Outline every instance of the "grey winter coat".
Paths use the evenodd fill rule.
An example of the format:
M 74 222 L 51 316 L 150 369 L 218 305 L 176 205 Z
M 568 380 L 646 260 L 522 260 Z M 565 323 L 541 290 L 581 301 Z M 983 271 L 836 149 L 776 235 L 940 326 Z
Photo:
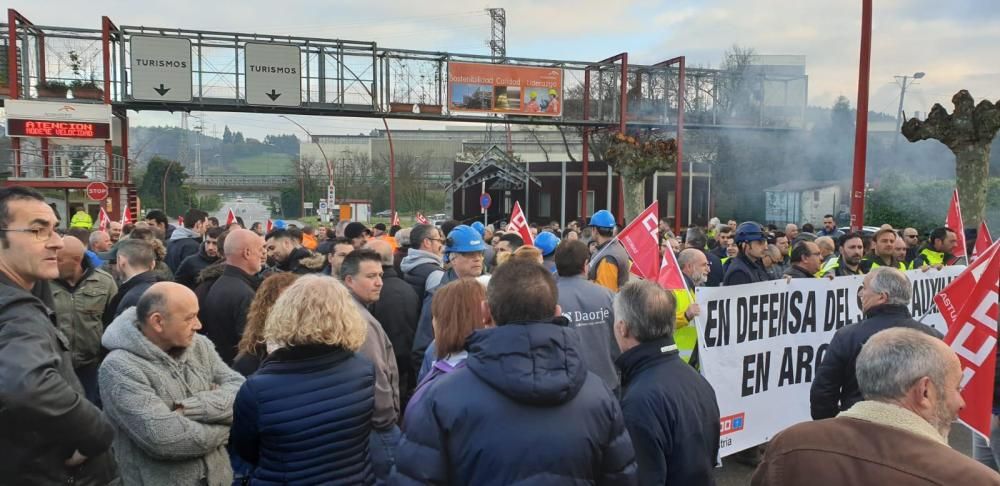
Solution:
M 136 309 L 131 307 L 115 319 L 105 332 L 101 343 L 110 351 L 99 370 L 99 386 L 106 413 L 117 431 L 113 446 L 124 485 L 185 485 L 206 484 L 210 486 L 230 485 L 233 475 L 226 449 L 235 395 L 245 379 L 224 363 L 215 351 L 214 345 L 204 336 L 196 335 L 192 345 L 178 357 L 172 357 L 149 341 L 138 328 Z
M 602 378 L 610 389 L 615 390 L 619 389 L 619 377 L 614 361 L 621 354 L 613 333 L 614 316 L 612 291 L 587 280 L 582 273 L 576 276 L 566 277 L 561 276 L 557 279 L 558 301 L 562 314 L 579 335 L 581 343 L 580 352 L 587 369 Z

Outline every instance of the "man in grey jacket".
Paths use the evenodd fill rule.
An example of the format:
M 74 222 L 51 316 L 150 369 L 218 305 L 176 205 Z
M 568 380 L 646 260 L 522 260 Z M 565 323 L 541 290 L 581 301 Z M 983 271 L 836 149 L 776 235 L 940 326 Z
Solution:
M 586 273 L 589 262 L 589 251 L 587 245 L 578 240 L 567 240 L 560 243 L 555 251 L 555 263 L 558 274 L 556 282 L 558 291 L 558 303 L 562 311 L 562 315 L 569 320 L 570 326 L 576 329 L 581 339 L 583 359 L 589 370 L 602 378 L 610 389 L 615 390 L 619 389 L 619 378 L 614 362 L 620 352 L 613 333 L 614 317 L 613 302 L 614 296 L 610 290 L 587 280 Z
M 125 485 L 195 484 L 214 486 L 230 485 L 233 475 L 226 449 L 232 417 L 232 403 L 244 379 L 224 363 L 209 340 L 196 332 L 201 326 L 198 317 L 198 301 L 193 292 L 182 285 L 170 282 L 160 282 L 150 287 L 140 299 L 138 305 L 125 311 L 109 326 L 101 342 L 110 352 L 99 369 L 99 387 L 106 412 L 117 431 L 113 447 Z

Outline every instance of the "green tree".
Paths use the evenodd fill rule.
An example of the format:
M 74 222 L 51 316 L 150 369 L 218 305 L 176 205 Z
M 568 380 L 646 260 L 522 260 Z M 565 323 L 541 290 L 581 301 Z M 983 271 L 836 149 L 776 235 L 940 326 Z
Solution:
M 185 172 L 184 167 L 174 161 L 155 156 L 149 161 L 140 181 L 137 176 L 138 193 L 143 202 L 143 207 L 156 208 L 164 208 L 163 197 L 164 179 L 166 175 L 166 191 L 167 203 L 165 209 L 168 215 L 181 215 L 190 207 L 191 199 L 191 191 L 184 186 L 184 181 L 188 176 Z

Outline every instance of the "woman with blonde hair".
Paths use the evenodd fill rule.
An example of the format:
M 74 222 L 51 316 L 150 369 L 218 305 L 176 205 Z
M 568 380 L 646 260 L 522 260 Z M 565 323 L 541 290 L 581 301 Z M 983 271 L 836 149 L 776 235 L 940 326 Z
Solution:
M 346 287 L 334 278 L 317 275 L 305 275 L 296 280 L 278 297 L 265 320 L 262 337 L 271 351 L 258 370 L 242 386 L 233 404 L 233 422 L 230 433 L 230 447 L 245 461 L 253 467 L 248 484 L 374 484 L 375 478 L 368 450 L 374 404 L 375 369 L 371 362 L 356 355 L 367 335 L 367 327 Z
M 252 374 L 258 369 L 262 360 L 268 355 L 263 337 L 265 322 L 274 304 L 283 291 L 295 282 L 299 275 L 291 273 L 278 273 L 267 276 L 258 288 L 250 305 L 243 334 L 237 349 L 238 353 L 233 363 L 233 369 L 245 376 Z
M 488 312 L 484 312 L 483 304 L 486 300 L 485 286 L 478 280 L 471 278 L 465 278 L 448 283 L 436 291 L 431 305 L 432 323 L 434 334 L 434 340 L 428 348 L 420 375 L 419 383 L 407 406 L 408 411 L 422 394 L 422 389 L 426 388 L 434 379 L 464 365 L 467 354 L 464 348 L 466 339 L 476 330 L 492 327 L 492 320 Z

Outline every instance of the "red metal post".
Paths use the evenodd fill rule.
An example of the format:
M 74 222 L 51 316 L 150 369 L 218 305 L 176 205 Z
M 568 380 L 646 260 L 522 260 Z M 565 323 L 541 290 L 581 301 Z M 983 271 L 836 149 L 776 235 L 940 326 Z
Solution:
M 581 218 L 588 218 L 587 214 L 589 167 L 589 144 L 590 128 L 585 126 L 582 135 L 582 173 L 580 206 L 577 211 Z M 591 86 L 590 79 L 590 69 L 588 66 L 585 71 L 583 102 L 583 121 L 589 120 L 590 90 Z
M 20 15 L 13 9 L 8 9 L 8 34 L 9 38 L 8 49 L 8 80 L 10 84 L 10 95 L 11 99 L 16 99 L 20 97 L 20 77 L 17 68 L 17 26 Z
M 628 104 L 627 94 L 628 90 L 628 53 L 621 53 L 622 75 L 620 90 L 621 103 L 619 129 L 624 134 L 627 122 Z M 620 173 L 618 176 L 618 207 L 617 212 L 619 222 L 624 226 L 628 221 L 625 220 L 624 197 L 624 184 Z M 608 191 L 612 190 L 609 186 Z
M 683 187 L 682 181 L 683 169 L 683 139 L 684 117 L 685 89 L 685 80 L 686 76 L 685 57 L 680 55 L 679 60 L 678 106 L 677 121 L 677 130 L 676 139 L 677 153 L 675 177 L 675 198 L 674 231 L 676 235 L 680 235 L 682 213 L 681 208 L 683 199 L 681 194 Z M 687 221 L 689 226 L 691 221 Z M 689 177 L 693 177 L 692 173 Z
M 857 114 L 855 136 L 854 161 L 851 194 L 851 230 L 859 230 L 864 224 L 865 182 L 867 137 L 871 46 L 872 24 L 872 0 L 862 0 L 862 13 L 860 59 L 858 86 Z
M 113 24 L 107 16 L 102 16 L 102 54 L 104 81 L 104 104 L 111 104 L 111 65 L 110 61 L 111 57 L 111 29 L 117 31 L 117 27 Z
M 390 166 L 389 170 L 390 186 L 390 210 L 392 214 L 390 217 L 392 217 L 396 214 L 395 193 L 395 165 L 394 148 L 391 133 L 387 123 L 387 119 L 383 117 L 383 122 L 385 127 L 388 141 L 390 159 L 389 157 Z

